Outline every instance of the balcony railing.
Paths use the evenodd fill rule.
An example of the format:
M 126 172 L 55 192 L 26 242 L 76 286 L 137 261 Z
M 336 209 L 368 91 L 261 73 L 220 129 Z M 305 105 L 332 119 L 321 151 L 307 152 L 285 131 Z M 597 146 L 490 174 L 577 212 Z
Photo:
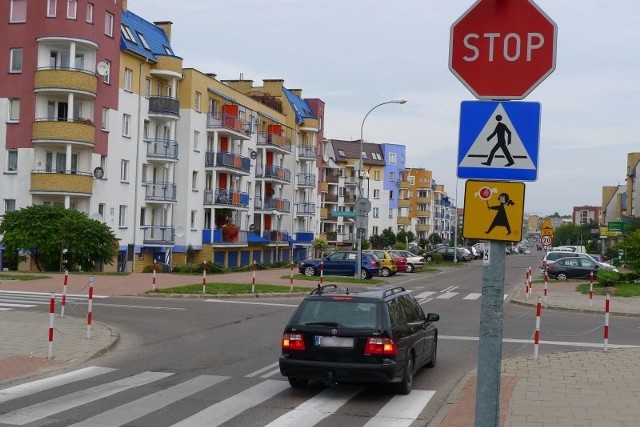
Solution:
M 291 142 L 290 138 L 280 135 L 268 132 L 258 132 L 257 145 L 260 146 L 271 146 L 279 148 L 290 152 L 292 151 Z
M 288 169 L 273 165 L 257 165 L 256 175 L 257 177 L 266 178 L 271 178 L 287 182 L 291 182 L 291 171 Z
M 344 203 L 347 204 L 354 204 L 356 201 L 357 197 L 355 194 L 351 194 L 345 193 L 344 196 Z
M 336 203 L 338 202 L 338 194 L 326 194 L 325 197 L 325 202 Z
M 175 183 L 165 182 L 146 182 L 143 184 L 145 187 L 145 200 L 148 201 L 171 202 L 177 201 L 176 195 L 177 193 L 177 188 Z
M 302 146 L 298 146 L 297 149 L 298 157 L 301 159 L 315 159 L 317 151 L 315 147 Z
M 359 181 L 357 177 L 353 177 L 345 177 L 344 180 L 344 184 L 349 186 L 358 185 L 359 183 Z
M 222 229 L 202 229 L 202 244 L 214 244 L 241 245 L 246 245 L 248 242 L 248 231 L 244 230 L 240 230 L 235 234 L 227 234 L 223 233 Z
M 155 114 L 170 115 L 174 116 L 179 117 L 179 101 L 176 97 L 160 96 L 149 96 L 149 114 Z
M 327 174 L 325 180 L 326 182 L 331 183 L 335 183 L 335 184 L 339 183 L 339 175 Z
M 147 143 L 147 158 L 169 159 L 178 160 L 178 144 L 176 140 L 162 139 L 153 138 L 145 140 Z
M 276 230 L 265 230 L 261 233 L 261 237 L 265 238 L 271 242 L 284 242 L 288 244 L 289 239 L 289 235 L 288 232 L 281 231 L 279 232 Z
M 171 245 L 175 243 L 175 228 L 170 226 L 146 226 L 142 226 L 144 232 L 143 237 L 144 244 L 171 244 Z
M 250 158 L 227 152 L 215 152 L 207 151 L 205 154 L 205 167 L 224 167 L 248 173 L 250 172 L 250 168 L 251 162 Z
M 298 174 L 297 175 L 297 185 L 307 187 L 315 187 L 316 183 L 316 175 L 314 174 L 306 174 L 300 173 Z
M 254 199 L 254 208 L 260 210 L 266 211 L 270 211 L 275 210 L 282 213 L 289 213 L 291 208 L 291 203 L 289 200 L 278 198 L 269 197 L 263 200 L 258 198 Z
M 204 199 L 203 204 L 208 205 L 219 204 L 232 206 L 245 207 L 249 207 L 249 194 L 245 192 L 241 192 L 219 188 L 217 189 L 204 189 Z
M 313 242 L 314 238 L 314 233 L 312 232 L 296 232 L 295 235 L 296 242 L 300 243 L 303 242 L 309 242 L 309 243 Z
M 315 203 L 298 203 L 296 204 L 297 210 L 297 214 L 300 215 L 314 215 L 316 210 L 316 206 Z
M 250 136 L 252 134 L 250 122 L 245 122 L 236 116 L 227 113 L 219 112 L 210 112 L 207 117 L 207 128 L 212 129 L 224 129 L 243 134 Z

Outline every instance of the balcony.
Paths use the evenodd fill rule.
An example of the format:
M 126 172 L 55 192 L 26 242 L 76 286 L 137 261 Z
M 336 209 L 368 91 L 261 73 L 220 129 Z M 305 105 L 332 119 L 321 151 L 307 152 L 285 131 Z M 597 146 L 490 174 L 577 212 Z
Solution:
M 327 218 L 329 210 L 328 208 L 321 208 L 320 211 L 320 218 L 323 219 Z
M 34 170 L 31 174 L 30 192 L 33 194 L 37 193 L 41 194 L 45 193 L 56 194 L 69 194 L 91 196 L 92 192 L 93 177 L 90 172 L 78 172 L 74 170 L 70 171 L 56 171 Z
M 304 242 L 312 243 L 314 239 L 314 233 L 312 232 L 296 232 L 295 235 L 295 239 L 297 243 L 306 243 Z
M 338 233 L 336 232 L 327 232 L 328 233 L 325 233 L 327 242 L 336 242 L 338 239 Z
M 401 208 L 406 208 L 410 207 L 411 203 L 412 202 L 408 199 L 401 199 L 399 200 L 398 201 L 398 207 Z
M 429 232 L 430 230 L 430 225 L 428 224 L 416 224 L 415 226 L 416 232 Z
M 327 193 L 328 191 L 328 183 L 324 182 L 321 182 L 320 185 L 320 191 L 323 193 Z
M 257 165 L 256 172 L 256 178 L 262 178 L 273 179 L 281 182 L 290 183 L 291 181 L 291 170 L 283 168 L 273 165 L 263 165 L 259 164 L 261 165 Z
M 289 200 L 278 198 L 269 197 L 264 200 L 256 199 L 254 204 L 254 208 L 259 210 L 266 211 L 272 211 L 274 210 L 281 213 L 290 213 L 291 204 Z
M 266 230 L 261 233 L 261 237 L 262 237 L 272 243 L 279 242 L 284 242 L 286 245 L 291 240 L 288 233 L 283 231 L 271 230 Z
M 175 242 L 175 228 L 170 226 L 150 226 L 146 225 L 141 227 L 144 231 L 143 240 L 143 244 L 148 245 L 173 245 Z
M 344 185 L 347 186 L 358 186 L 359 184 L 359 180 L 357 177 L 353 177 L 345 177 L 344 180 Z
M 397 224 L 399 225 L 406 226 L 410 225 L 411 221 L 412 220 L 408 217 L 399 216 L 398 218 L 397 216 Z
M 431 217 L 431 211 L 429 210 L 418 210 L 415 215 L 416 217 L 423 218 L 427 218 Z
M 176 97 L 160 96 L 149 96 L 149 115 L 151 116 L 168 117 L 179 118 L 179 101 Z
M 325 178 L 325 182 L 333 184 L 338 184 L 340 179 L 339 175 L 329 174 L 327 174 Z
M 57 144 L 64 143 L 77 143 L 93 147 L 95 140 L 95 127 L 92 121 L 88 119 L 77 119 L 67 120 L 66 118 L 56 119 L 47 118 L 45 119 L 37 119 L 33 122 L 32 133 L 32 141 L 35 143 L 53 143 Z
M 202 243 L 205 244 L 239 245 L 244 246 L 248 245 L 248 231 L 244 230 L 240 230 L 235 234 L 231 234 L 223 233 L 222 229 L 202 229 Z
M 203 203 L 206 205 L 219 205 L 232 206 L 244 208 L 249 208 L 249 194 L 245 192 L 241 192 L 224 189 L 205 189 L 204 194 L 204 199 Z
M 328 203 L 337 203 L 338 201 L 338 194 L 326 194 L 325 197 L 325 202 Z
M 147 147 L 147 158 L 150 160 L 173 161 L 178 161 L 178 143 L 174 140 L 153 138 L 151 139 L 146 139 Z
M 311 216 L 315 215 L 316 210 L 316 206 L 315 203 L 297 203 L 296 205 L 297 215 L 300 216 Z
M 236 116 L 222 112 L 210 112 L 207 117 L 207 130 L 211 131 L 215 130 L 220 135 L 230 137 L 231 139 L 250 140 L 252 135 L 251 124 L 243 121 Z
M 250 170 L 251 162 L 250 158 L 227 152 L 217 152 L 207 151 L 205 154 L 205 167 L 218 167 L 228 169 L 235 172 L 240 172 L 244 174 L 249 174 Z
M 291 140 L 285 136 L 272 133 L 268 132 L 258 132 L 257 145 L 262 147 L 277 149 L 275 150 L 284 153 L 291 153 L 292 151 Z
M 347 204 L 352 205 L 350 204 L 355 204 L 357 197 L 355 194 L 351 194 L 345 193 L 344 196 L 344 203 Z
M 154 65 L 152 63 L 150 73 L 153 75 L 164 78 L 168 80 L 173 78 L 182 79 L 183 60 L 178 57 L 168 55 L 156 54 L 156 61 Z
M 409 189 L 409 183 L 408 181 L 400 180 L 398 184 L 399 189 Z
M 34 91 L 37 93 L 50 91 L 59 92 L 62 90 L 71 92 L 82 93 L 95 97 L 97 92 L 97 77 L 94 72 L 82 69 L 44 67 L 40 67 L 35 71 L 34 86 Z
M 431 199 L 428 197 L 419 197 L 416 199 L 416 203 L 419 204 L 425 204 L 429 205 L 431 203 Z
M 177 201 L 177 189 L 175 183 L 165 182 L 148 182 L 142 183 L 145 188 L 145 201 L 150 202 L 159 202 L 164 203 Z
M 315 188 L 316 184 L 316 175 L 314 174 L 306 174 L 301 173 L 297 174 L 297 186 L 300 187 L 306 187 Z
M 298 158 L 302 160 L 302 159 L 309 160 L 315 160 L 316 158 L 317 152 L 316 147 L 310 146 L 298 146 L 297 149 Z

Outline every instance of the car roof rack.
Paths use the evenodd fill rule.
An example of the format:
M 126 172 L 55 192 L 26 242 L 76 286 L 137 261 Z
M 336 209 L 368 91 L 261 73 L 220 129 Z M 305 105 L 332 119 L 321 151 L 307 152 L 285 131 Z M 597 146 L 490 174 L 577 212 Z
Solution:
M 383 294 L 383 298 L 385 298 L 388 296 L 401 292 L 405 291 L 407 290 L 403 287 L 399 286 L 385 290 Z
M 315 295 L 313 294 L 321 295 L 324 293 L 325 289 L 336 289 L 339 287 L 335 284 L 331 284 L 323 285 L 318 284 L 317 287 L 310 292 L 310 295 Z

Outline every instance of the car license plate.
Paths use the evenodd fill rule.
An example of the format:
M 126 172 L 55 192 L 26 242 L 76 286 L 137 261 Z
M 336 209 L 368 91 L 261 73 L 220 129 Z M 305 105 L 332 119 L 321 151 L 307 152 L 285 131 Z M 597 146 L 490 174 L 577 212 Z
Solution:
M 354 339 L 351 337 L 344 337 L 322 336 L 315 336 L 315 346 L 326 347 L 351 348 L 353 348 L 354 344 Z

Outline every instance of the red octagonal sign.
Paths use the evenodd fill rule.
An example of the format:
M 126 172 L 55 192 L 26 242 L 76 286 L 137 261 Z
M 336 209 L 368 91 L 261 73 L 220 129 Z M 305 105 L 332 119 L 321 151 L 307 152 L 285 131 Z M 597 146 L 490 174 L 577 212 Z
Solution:
M 477 0 L 451 27 L 449 69 L 479 99 L 523 99 L 543 80 L 555 70 L 557 26 L 532 0 Z

